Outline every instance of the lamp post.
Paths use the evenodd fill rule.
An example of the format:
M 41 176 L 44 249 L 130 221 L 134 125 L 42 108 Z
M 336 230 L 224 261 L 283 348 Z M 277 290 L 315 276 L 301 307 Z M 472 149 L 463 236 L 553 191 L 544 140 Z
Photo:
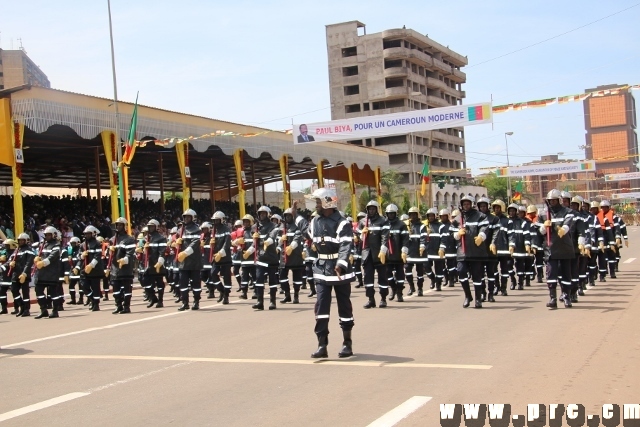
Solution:
M 514 132 L 510 131 L 509 132 L 505 132 L 505 143 L 506 149 L 507 165 L 508 170 L 510 166 L 509 156 L 508 145 L 508 141 L 507 136 L 512 136 Z M 510 178 L 509 172 L 507 172 L 507 194 L 509 205 L 512 201 L 512 192 Z
M 413 132 L 410 132 L 410 146 L 412 173 L 412 178 L 409 182 L 413 184 L 414 206 L 419 206 L 419 202 L 417 190 L 417 182 L 416 163 L 417 157 L 415 151 L 415 136 Z M 423 95 L 421 92 L 413 91 L 409 94 L 412 96 L 418 96 Z

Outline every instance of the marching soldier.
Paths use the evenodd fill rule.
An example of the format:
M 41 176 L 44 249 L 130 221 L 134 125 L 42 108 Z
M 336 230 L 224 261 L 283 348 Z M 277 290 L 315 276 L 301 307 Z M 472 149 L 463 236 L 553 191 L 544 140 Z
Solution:
M 614 239 L 610 242 L 609 247 L 606 251 L 607 259 L 608 261 L 609 275 L 612 279 L 616 279 L 616 257 L 618 242 L 620 242 L 620 236 L 619 230 L 616 226 L 616 221 L 614 217 L 614 212 L 610 208 L 610 203 L 607 199 L 600 202 L 600 211 L 598 215 L 600 219 L 600 222 L 605 224 L 605 228 L 608 225 L 612 231 Z
M 241 277 L 242 257 L 242 252 L 237 250 L 237 246 L 232 244 L 231 248 L 232 254 L 231 253 L 233 268 L 233 275 L 236 279 L 238 286 L 237 292 L 242 292 L 242 281 Z M 242 220 L 236 220 L 234 224 L 233 230 L 230 236 L 231 242 L 242 236 L 243 230 L 242 232 L 243 226 Z
M 570 297 L 572 303 L 578 302 L 578 293 L 582 291 L 583 282 L 586 278 L 587 255 L 586 244 L 586 235 L 588 227 L 586 221 L 586 217 L 581 210 L 584 199 L 580 196 L 574 196 L 570 201 L 569 207 L 574 215 L 573 226 L 573 243 L 575 255 L 575 259 L 572 263 L 572 285 Z M 565 201 L 563 197 L 563 205 Z
M 495 200 L 492 204 L 492 209 L 495 216 L 499 219 L 500 227 L 497 233 L 495 241 L 495 247 L 498 259 L 499 273 L 499 288 L 502 296 L 507 296 L 507 284 L 510 274 L 513 269 L 513 259 L 511 256 L 509 246 L 509 238 L 512 226 L 511 220 L 505 214 L 505 203 L 501 200 Z M 498 285 L 498 269 L 496 269 L 496 285 Z
M 80 275 L 73 273 L 74 266 L 81 260 L 81 254 L 80 247 L 81 243 L 79 238 L 74 236 L 69 241 L 69 245 L 66 250 L 67 254 L 67 261 L 64 265 L 65 269 L 65 281 L 68 285 L 70 297 L 68 304 L 73 305 L 79 304 L 84 306 L 84 293 L 83 286 L 79 283 Z M 76 284 L 78 288 L 78 301 L 76 298 Z
M 487 249 L 485 244 L 488 222 L 485 215 L 473 208 L 473 197 L 464 195 L 461 199 L 461 217 L 456 229 L 453 225 L 451 230 L 453 237 L 457 242 L 457 249 L 458 271 L 460 279 L 465 295 L 465 299 L 463 304 L 463 308 L 467 308 L 473 299 L 470 289 L 470 278 L 473 283 L 475 294 L 475 308 L 482 308 L 482 289 L 483 263 L 487 261 L 488 257 Z
M 90 225 L 85 228 L 83 232 L 85 240 L 81 249 L 81 255 L 70 275 L 77 276 L 80 272 L 80 279 L 85 288 L 88 301 L 91 305 L 91 311 L 100 311 L 100 285 L 105 273 L 105 269 L 102 260 L 102 250 L 101 245 L 96 238 L 100 231 L 95 227 Z
M 437 208 L 432 208 L 427 211 L 427 223 L 425 227 L 426 235 L 426 250 L 428 261 L 426 268 L 428 272 L 427 275 L 431 282 L 430 288 L 437 291 L 441 291 L 442 282 L 444 278 L 445 258 L 445 245 L 441 238 L 441 234 L 443 226 L 438 220 L 438 212 Z
M 307 297 L 311 298 L 314 297 L 316 294 L 315 282 L 313 276 L 313 270 L 312 268 L 313 264 L 317 259 L 317 252 L 311 240 L 305 239 L 303 255 L 305 265 L 305 269 L 303 279 L 307 281 L 309 285 L 310 292 Z M 311 216 L 313 218 L 319 216 L 315 210 Z
M 457 256 L 456 241 L 450 237 L 451 216 L 455 217 L 460 214 L 458 210 L 455 210 L 451 215 L 448 209 L 442 209 L 439 213 L 440 220 L 443 226 L 441 232 L 441 240 L 443 241 L 445 248 L 445 259 L 446 263 L 445 270 L 445 280 L 449 287 L 453 287 L 457 279 L 457 263 L 456 258 Z
M 12 258 L 14 253 L 17 249 L 18 245 L 16 241 L 12 239 L 7 239 L 3 241 L 4 251 L 0 257 L 0 308 L 1 306 L 0 314 L 8 314 L 7 306 L 8 308 L 7 294 L 10 290 L 12 285 L 10 271 L 10 261 Z
M 538 216 L 538 211 L 536 205 L 527 206 L 526 216 L 530 223 L 530 235 L 531 247 L 534 257 L 534 264 L 535 272 L 534 276 L 537 276 L 537 283 L 543 283 L 544 252 L 542 241 L 542 237 L 539 232 L 539 229 L 542 224 Z
M 225 218 L 225 214 L 221 211 L 217 211 L 212 215 L 213 225 L 213 233 L 212 238 L 209 243 L 211 247 L 209 255 L 209 262 L 212 263 L 211 280 L 218 289 L 221 294 L 223 304 L 229 304 L 229 296 L 232 288 L 231 275 L 231 266 L 232 262 L 231 255 L 231 232 L 228 226 L 223 222 Z M 222 281 L 219 277 L 222 276 Z
M 410 289 L 407 295 L 412 295 L 416 290 L 414 284 L 413 267 L 415 266 L 417 281 L 417 296 L 423 296 L 423 290 L 425 266 L 428 262 L 428 258 L 425 255 L 427 244 L 427 234 L 426 227 L 420 219 L 419 209 L 416 207 L 409 208 L 409 240 L 407 246 L 408 250 L 407 261 L 405 268 L 405 275 L 409 284 Z
M 518 216 L 519 205 L 513 203 L 508 206 L 507 211 L 511 222 L 511 226 L 509 238 L 509 251 L 514 260 L 515 268 L 517 272 L 518 280 L 518 290 L 524 290 L 525 276 L 529 282 L 525 261 L 531 251 L 530 235 L 528 222 Z M 515 283 L 512 283 L 510 290 L 515 290 Z
M 366 205 L 367 215 L 358 225 L 358 233 L 360 234 L 363 244 L 362 255 L 363 259 L 364 281 L 366 294 L 368 301 L 363 307 L 367 309 L 376 307 L 374 284 L 374 274 L 377 273 L 379 290 L 381 299 L 379 308 L 383 308 L 387 306 L 386 298 L 388 294 L 388 286 L 387 273 L 385 264 L 388 251 L 389 224 L 386 218 L 379 215 L 379 211 L 380 207 L 377 201 L 372 200 Z
M 591 262 L 589 266 L 590 272 L 590 282 L 591 286 L 595 286 L 596 268 L 596 258 L 597 260 L 597 267 L 599 275 L 599 282 L 606 282 L 606 277 L 608 269 L 608 263 L 607 254 L 608 248 L 615 244 L 613 232 L 607 220 L 600 218 L 600 203 L 594 200 L 590 205 L 590 212 L 592 217 L 589 221 L 589 228 L 591 231 L 591 243 L 595 257 L 592 253 Z
M 351 268 L 349 261 L 350 248 L 352 243 L 352 228 L 346 219 L 341 217 L 337 209 L 337 197 L 335 191 L 324 188 L 320 188 L 306 198 L 315 199 L 318 216 L 314 218 L 308 228 L 308 235 L 317 248 L 319 258 L 314 262 L 313 269 L 318 295 L 315 307 L 315 314 L 316 322 L 315 331 L 318 341 L 318 348 L 310 357 L 315 358 L 325 358 L 329 356 L 327 351 L 332 287 L 336 295 L 341 328 L 343 332 L 343 347 L 337 355 L 341 358 L 353 356 L 352 343 L 352 330 L 354 323 L 353 313 L 350 298 L 351 288 L 350 283 L 355 276 Z
M 110 243 L 101 236 L 97 236 L 97 241 L 101 244 L 102 254 L 102 260 L 104 266 L 108 263 L 109 252 L 108 248 Z M 109 277 L 105 275 L 102 281 L 102 285 L 103 301 L 109 301 L 109 296 L 110 282 Z
M 276 243 L 278 239 L 279 230 L 275 223 L 271 222 L 269 218 L 270 210 L 267 206 L 261 206 L 258 210 L 258 229 L 252 234 L 253 245 L 246 250 L 242 255 L 245 260 L 253 256 L 255 260 L 255 285 L 257 297 L 257 303 L 251 307 L 256 310 L 264 310 L 264 294 L 265 280 L 269 286 L 270 303 L 269 310 L 276 310 L 276 298 L 278 286 L 277 275 L 277 271 L 279 264 L 279 258 L 276 247 Z
M 564 304 L 567 308 L 572 306 L 570 297 L 571 287 L 571 264 L 575 256 L 572 239 L 571 228 L 573 221 L 573 215 L 570 209 L 561 205 L 561 192 L 555 189 L 549 192 L 546 199 L 548 210 L 548 215 L 540 229 L 545 247 L 545 257 L 547 264 L 547 281 L 550 299 L 546 306 L 551 309 L 557 309 L 557 286 L 560 281 Z
M 180 288 L 179 283 L 179 275 L 177 267 L 177 256 L 179 248 L 176 242 L 178 235 L 178 227 L 174 227 L 170 230 L 170 234 L 167 248 L 165 262 L 165 267 L 168 271 L 167 276 L 168 283 L 175 299 L 175 303 L 181 302 Z
M 352 253 L 354 261 L 353 264 L 353 269 L 355 273 L 357 281 L 355 288 L 360 288 L 364 286 L 363 282 L 362 269 L 362 242 L 357 232 L 358 223 L 367 215 L 363 212 L 359 212 L 356 217 L 356 221 L 352 223 L 353 235 L 353 242 Z
M 18 247 L 14 252 L 9 262 L 9 272 L 12 281 L 11 290 L 14 302 L 14 312 L 10 313 L 16 315 L 16 317 L 30 317 L 30 289 L 31 273 L 35 256 L 29 244 L 29 236 L 25 233 L 20 233 L 17 239 L 18 243 Z
M 385 210 L 389 227 L 389 237 L 387 241 L 388 246 L 387 269 L 388 284 L 391 288 L 391 293 L 390 300 L 397 296 L 397 302 L 404 302 L 403 296 L 404 282 L 404 265 L 407 261 L 409 232 L 406 224 L 397 217 L 398 207 L 394 204 L 389 204 Z
M 51 318 L 55 318 L 59 317 L 58 310 L 61 303 L 62 296 L 58 294 L 58 284 L 60 273 L 60 245 L 56 238 L 57 230 L 53 227 L 49 226 L 44 229 L 44 237 L 45 241 L 41 244 L 38 256 L 34 260 L 36 271 L 33 278 L 35 285 L 35 290 L 41 313 L 34 319 L 40 319 L 46 317 Z M 52 302 L 52 313 L 49 314 L 47 308 L 47 294 L 50 295 Z
M 116 308 L 112 314 L 125 314 L 130 313 L 130 303 L 132 295 L 132 287 L 134 276 L 134 263 L 136 244 L 134 238 L 127 233 L 126 228 L 129 222 L 124 218 L 120 217 L 115 221 L 116 233 L 114 237 L 114 244 L 110 250 L 114 255 L 110 270 L 110 276 L 114 289 L 113 293 L 116 304 Z
M 482 301 L 485 302 L 485 294 L 487 300 L 490 302 L 495 302 L 494 295 L 496 288 L 496 279 L 498 262 L 497 259 L 497 249 L 495 244 L 500 228 L 500 219 L 489 212 L 490 199 L 483 197 L 478 200 L 477 205 L 479 211 L 487 216 L 488 225 L 486 233 L 487 237 L 484 244 L 487 246 L 488 260 L 485 265 L 486 277 L 488 284 L 488 295 L 485 291 L 485 285 L 483 279 L 482 290 Z
M 247 293 L 250 280 L 255 283 L 255 262 L 253 257 L 245 257 L 244 255 L 253 244 L 253 240 L 252 236 L 255 229 L 253 216 L 247 214 L 242 218 L 243 228 L 237 232 L 238 237 L 231 243 L 236 249 L 242 259 L 241 264 L 242 268 L 241 285 L 242 295 L 238 298 L 243 299 L 247 299 Z
M 529 251 L 524 259 L 525 271 L 525 286 L 529 286 L 535 275 L 534 262 L 535 255 L 534 254 L 533 247 L 531 246 Z M 529 231 L 529 238 L 530 246 L 533 239 L 533 232 L 536 231 L 531 229 L 532 224 L 530 219 L 527 216 L 527 207 L 521 204 L 518 209 L 518 217 L 525 222 Z
M 178 253 L 177 257 L 179 273 L 179 282 L 182 305 L 178 310 L 183 311 L 189 309 L 189 285 L 191 285 L 194 299 L 192 310 L 198 310 L 201 293 L 201 277 L 202 263 L 200 245 L 200 230 L 198 226 L 194 221 L 197 215 L 195 211 L 191 209 L 187 209 L 183 214 L 183 225 L 180 236 L 176 241 Z
M 281 303 L 291 302 L 289 279 L 289 271 L 291 271 L 294 291 L 293 301 L 294 305 L 299 303 L 299 292 L 303 282 L 304 260 L 302 253 L 304 247 L 302 234 L 308 226 L 305 219 L 300 216 L 294 217 L 294 211 L 291 207 L 283 212 L 284 217 L 282 235 L 280 238 L 280 251 L 281 259 L 280 264 L 282 267 L 279 275 L 280 279 L 280 283 L 284 291 L 285 296 L 281 301 Z
M 151 219 L 147 225 L 148 232 L 143 254 L 143 266 L 144 270 L 143 281 L 145 289 L 149 297 L 149 303 L 146 308 L 152 308 L 155 304 L 156 308 L 163 308 L 163 297 L 165 289 L 164 277 L 165 273 L 165 254 L 167 247 L 167 240 L 158 230 L 160 224 L 156 219 Z
M 212 231 L 212 225 L 206 221 L 199 226 L 202 233 L 200 237 L 201 242 L 200 243 L 201 261 L 203 267 L 201 271 L 201 280 L 205 285 L 207 289 L 207 299 L 211 299 L 215 298 L 215 291 L 218 286 L 214 282 L 211 278 L 212 263 L 213 261 L 210 256 L 212 252 L 211 243 L 210 243 L 213 238 Z M 223 290 L 220 291 L 218 303 L 223 299 L 224 294 Z

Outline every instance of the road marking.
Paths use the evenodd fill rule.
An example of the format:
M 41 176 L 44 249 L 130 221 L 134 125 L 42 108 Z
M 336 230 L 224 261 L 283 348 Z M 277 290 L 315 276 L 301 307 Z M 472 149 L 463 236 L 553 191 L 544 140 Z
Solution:
M 24 355 L 16 355 L 10 357 L 17 359 L 46 359 L 83 360 L 125 360 L 148 361 L 168 361 L 189 362 L 243 364 L 279 364 L 302 365 L 313 365 L 375 367 L 392 368 L 423 368 L 456 369 L 487 370 L 492 368 L 492 365 L 441 364 L 411 363 L 392 363 L 381 361 L 361 361 L 357 360 L 357 355 L 351 359 L 338 360 L 316 359 L 306 359 L 302 360 L 288 359 L 246 359 L 224 358 L 189 357 L 169 356 L 146 356 L 124 355 L 58 355 L 26 354 Z
M 23 415 L 43 409 L 59 404 L 89 395 L 91 393 L 85 392 L 75 392 L 71 393 L 30 405 L 11 411 L 0 414 L 0 422 L 4 421 Z
M 414 396 L 409 399 L 385 414 L 368 425 L 367 427 L 390 427 L 395 425 L 423 406 L 433 398 L 425 396 Z
M 21 408 L 0 414 L 0 422 L 4 421 L 33 412 L 73 400 L 90 395 L 90 394 L 110 388 L 115 386 L 124 384 L 150 376 L 170 369 L 190 364 L 191 362 L 183 362 L 152 371 L 147 372 L 139 375 L 94 388 L 88 390 L 84 392 L 76 392 L 70 393 Z
M 636 260 L 636 258 L 630 258 L 626 260 L 622 263 L 626 264 L 630 263 Z

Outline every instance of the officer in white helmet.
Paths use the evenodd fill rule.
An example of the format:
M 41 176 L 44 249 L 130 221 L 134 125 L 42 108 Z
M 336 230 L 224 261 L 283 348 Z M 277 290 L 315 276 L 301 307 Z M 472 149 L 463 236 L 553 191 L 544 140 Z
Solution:
M 92 311 L 100 311 L 99 305 L 101 300 L 100 291 L 100 285 L 105 273 L 105 267 L 102 260 L 102 250 L 101 245 L 96 238 L 100 231 L 95 227 L 90 225 L 85 228 L 83 233 L 85 240 L 82 247 L 82 251 L 79 259 L 71 273 L 74 276 L 80 274 L 80 280 L 83 284 L 86 295 Z
M 437 208 L 430 208 L 427 212 L 427 222 L 425 225 L 425 231 L 427 235 L 426 242 L 425 255 L 427 256 L 428 262 L 425 267 L 425 271 L 431 282 L 430 289 L 434 289 L 439 292 L 441 288 L 444 277 L 444 269 L 446 264 L 445 255 L 446 244 L 442 238 L 443 225 L 438 221 L 438 212 Z
M 114 243 L 109 249 L 114 255 L 111 265 L 110 274 L 111 282 L 114 289 L 113 294 L 116 304 L 116 309 L 111 313 L 116 314 L 125 314 L 130 313 L 130 304 L 132 296 L 132 287 L 134 276 L 134 266 L 136 242 L 133 236 L 129 235 L 127 231 L 128 221 L 124 218 L 120 217 L 115 222 L 116 231 Z
M 351 225 L 338 211 L 337 197 L 334 189 L 320 188 L 305 197 L 316 202 L 317 217 L 313 218 L 307 230 L 307 235 L 316 247 L 318 259 L 313 263 L 313 271 L 317 292 L 317 299 L 315 307 L 315 316 L 316 320 L 315 331 L 318 341 L 318 348 L 310 357 L 315 358 L 325 358 L 329 356 L 327 351 L 329 330 L 329 323 L 331 304 L 331 291 L 335 291 L 341 328 L 343 332 L 343 346 L 338 356 L 342 358 L 352 356 L 352 330 L 354 323 L 352 305 L 350 299 L 351 288 L 350 283 L 355 277 L 349 261 L 353 231 Z
M 202 282 L 204 282 L 207 290 L 207 299 L 211 299 L 215 298 L 215 292 L 218 284 L 214 285 L 214 282 L 211 277 L 211 272 L 213 263 L 212 256 L 212 248 L 210 243 L 213 238 L 212 229 L 212 224 L 206 220 L 200 226 L 201 233 L 200 242 L 202 264 L 201 277 Z M 218 302 L 222 301 L 224 292 L 220 292 L 220 297 Z
M 9 274 L 10 268 L 10 263 L 18 246 L 17 242 L 13 239 L 5 239 L 3 242 L 3 250 L 0 256 L 0 315 L 8 313 L 7 307 L 8 307 L 7 295 L 11 288 L 11 275 Z
M 256 310 L 264 310 L 264 298 L 265 288 L 268 284 L 270 301 L 269 310 L 274 310 L 277 308 L 276 303 L 276 298 L 279 284 L 277 276 L 279 264 L 279 256 L 277 250 L 277 243 L 279 239 L 279 229 L 274 222 L 270 222 L 270 209 L 266 206 L 261 206 L 258 210 L 258 219 L 257 228 L 252 235 L 253 243 L 251 247 L 244 252 L 243 258 L 247 259 L 253 257 L 255 261 L 255 289 L 258 302 L 251 307 Z
M 354 243 L 352 250 L 352 254 L 354 259 L 353 265 L 353 269 L 355 273 L 357 281 L 355 288 L 360 288 L 364 286 L 363 282 L 362 269 L 362 241 L 357 231 L 359 222 L 367 215 L 363 212 L 358 212 L 356 216 L 356 221 L 352 225 L 354 233 L 353 239 Z
M 178 310 L 182 311 L 190 309 L 189 300 L 189 285 L 191 285 L 194 299 L 192 310 L 198 310 L 201 293 L 201 276 L 202 264 L 200 244 L 200 230 L 198 226 L 195 222 L 196 215 L 195 211 L 191 209 L 187 209 L 183 214 L 183 225 L 180 236 L 176 241 L 178 253 L 179 282 L 182 305 Z
M 427 245 L 427 234 L 426 225 L 421 221 L 419 208 L 415 207 L 411 207 L 408 212 L 409 220 L 409 232 L 408 253 L 407 262 L 405 266 L 405 275 L 410 289 L 407 295 L 412 295 L 416 290 L 414 283 L 413 268 L 415 266 L 417 281 L 417 296 L 423 296 L 423 289 L 425 268 L 428 262 L 427 254 L 425 253 Z
M 404 266 L 407 261 L 408 253 L 409 233 L 407 225 L 398 218 L 398 207 L 394 204 L 389 204 L 385 210 L 389 226 L 388 252 L 386 261 L 387 269 L 388 284 L 391 289 L 391 294 L 389 299 L 392 300 L 397 296 L 397 302 L 404 302 L 403 296 L 404 282 L 405 277 L 404 270 Z
M 293 208 L 288 208 L 283 212 L 284 220 L 282 223 L 282 233 L 279 244 L 281 259 L 280 284 L 284 290 L 285 296 L 281 301 L 281 303 L 293 302 L 295 304 L 299 304 L 299 292 L 303 283 L 304 259 L 302 255 L 304 247 L 302 234 L 306 229 L 308 225 L 305 219 L 295 213 Z M 289 270 L 292 274 L 293 288 L 294 292 L 293 299 L 291 299 L 289 279 Z
M 233 269 L 232 273 L 235 278 L 238 285 L 237 293 L 242 291 L 241 282 L 241 274 L 242 258 L 237 246 L 233 245 L 233 241 L 242 236 L 243 222 L 239 219 L 235 221 L 230 237 L 232 243 L 231 248 L 232 254 L 231 254 Z
M 64 282 L 68 285 L 70 297 L 68 304 L 73 305 L 80 304 L 84 304 L 84 291 L 82 286 L 79 282 L 80 278 L 80 274 L 73 274 L 72 269 L 80 260 L 81 253 L 80 248 L 81 243 L 79 238 L 74 236 L 69 241 L 68 247 L 64 251 L 66 254 L 66 262 L 63 262 L 65 271 Z M 76 286 L 77 284 L 79 297 L 77 301 L 76 297 Z
M 380 207 L 378 201 L 372 200 L 366 205 L 367 216 L 359 223 L 357 232 L 358 232 L 363 243 L 362 256 L 363 262 L 365 292 L 368 300 L 364 307 L 367 309 L 376 307 L 374 283 L 374 276 L 377 272 L 379 290 L 381 299 L 380 306 L 382 309 L 388 305 L 386 299 L 389 292 L 386 260 L 388 251 L 389 227 L 388 221 L 385 217 L 380 215 Z
M 49 226 L 44 229 L 44 236 L 45 240 L 41 245 L 39 253 L 35 260 L 36 270 L 34 276 L 34 280 L 37 299 L 41 312 L 35 319 L 50 318 L 57 318 L 59 309 L 62 304 L 62 295 L 58 295 L 58 284 L 60 273 L 60 245 L 56 238 L 57 230 L 53 227 Z M 50 296 L 52 301 L 52 312 L 50 315 L 47 308 L 47 292 Z
M 14 302 L 14 311 L 10 314 L 14 314 L 18 317 L 26 317 L 30 316 L 30 292 L 31 272 L 33 265 L 35 256 L 29 244 L 29 236 L 25 233 L 20 233 L 17 238 L 18 247 L 9 263 L 11 280 L 12 284 L 11 289 Z
M 450 228 L 452 224 L 452 219 L 456 216 L 447 209 L 440 210 L 439 215 L 440 221 L 443 226 L 441 230 L 441 239 L 445 247 L 445 286 L 453 287 L 457 279 L 457 263 L 456 259 L 457 255 L 456 241 L 451 237 Z M 459 211 L 455 211 L 459 216 Z
M 165 288 L 164 278 L 165 272 L 165 255 L 167 247 L 167 238 L 158 231 L 160 224 L 158 220 L 152 219 L 147 224 L 148 232 L 143 254 L 143 286 L 148 294 L 149 300 L 148 308 L 152 308 L 155 304 L 156 308 L 163 308 L 163 299 Z
M 217 288 L 221 296 L 219 300 L 225 305 L 229 303 L 229 296 L 232 288 L 231 275 L 231 267 L 232 263 L 231 254 L 231 231 L 224 221 L 227 216 L 221 211 L 216 211 L 212 217 L 213 225 L 212 238 L 210 241 L 210 247 L 209 260 L 212 264 L 211 279 L 213 283 Z
M 247 293 L 250 282 L 255 283 L 255 256 L 246 255 L 253 244 L 254 240 L 252 236 L 256 229 L 254 217 L 249 214 L 245 214 L 242 219 L 242 228 L 236 231 L 236 238 L 230 243 L 237 249 L 235 249 L 241 262 L 241 284 L 240 286 L 242 293 L 239 298 L 244 299 L 248 298 Z M 255 284 L 254 286 L 254 296 L 256 300 L 258 295 L 255 295 Z

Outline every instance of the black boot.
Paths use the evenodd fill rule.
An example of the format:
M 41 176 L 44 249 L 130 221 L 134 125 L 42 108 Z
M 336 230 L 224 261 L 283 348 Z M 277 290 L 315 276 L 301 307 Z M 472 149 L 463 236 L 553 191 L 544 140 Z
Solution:
M 436 279 L 436 291 L 440 291 L 442 290 L 441 287 L 442 286 L 441 279 Z
M 70 305 L 75 305 L 77 304 L 76 297 L 75 293 L 70 295 L 70 301 L 66 303 Z
M 257 296 L 257 303 L 252 306 L 253 309 L 256 310 L 264 310 L 263 296 L 259 295 L 261 296 Z
M 352 345 L 352 339 L 351 330 L 347 331 L 343 331 L 343 346 L 341 350 L 338 354 L 339 359 L 340 358 L 344 358 L 348 357 L 353 356 Z
M 528 274 L 525 279 L 525 286 L 531 286 L 531 278 Z
M 97 299 L 93 299 L 93 303 L 92 306 L 91 311 L 100 311 L 100 300 L 99 298 Z
M 109 301 L 108 291 L 104 291 L 104 295 L 102 300 L 105 301 Z
M 286 286 L 284 290 L 285 296 L 282 300 L 281 298 L 281 303 L 285 303 L 292 302 L 291 296 L 290 294 L 290 290 L 289 286 Z
M 537 283 L 543 283 L 543 275 L 542 268 L 540 267 L 538 268 L 537 269 Z
M 221 282 L 218 286 L 219 297 L 218 298 L 217 302 L 219 303 L 223 301 L 225 293 L 223 284 Z
M 23 299 L 22 304 L 21 311 L 19 315 L 21 317 L 30 317 L 30 305 L 31 305 L 30 301 L 24 301 Z
M 577 303 L 578 301 L 578 289 L 572 289 L 570 295 L 570 299 L 571 303 Z
M 488 294 L 487 301 L 490 302 L 495 302 L 495 300 L 494 296 L 492 292 L 489 292 Z
M 423 296 L 423 288 L 421 287 L 419 287 L 417 292 L 417 296 Z
M 465 281 L 461 282 L 463 289 L 465 297 L 463 304 L 463 308 L 467 308 L 473 300 L 473 298 L 470 289 L 469 283 L 468 281 Z
M 229 303 L 229 296 L 231 289 L 232 288 L 224 288 L 223 291 L 224 292 L 222 304 L 224 305 L 228 305 Z
M 4 314 L 8 314 L 7 306 L 7 301 L 6 299 L 2 299 L 0 302 L 1 306 L 0 315 Z
M 49 316 L 49 318 L 59 318 L 58 310 L 57 301 L 54 301 L 53 303 L 53 307 L 52 312 Z
M 386 298 L 385 297 L 381 297 L 381 300 L 379 306 L 381 308 L 386 308 L 387 306 Z
M 131 313 L 130 307 L 131 295 L 128 295 L 124 297 L 123 309 L 121 314 L 127 314 Z M 154 296 L 154 297 L 156 296 L 152 293 L 150 293 L 149 297 Z
M 455 277 L 451 276 L 449 278 L 448 287 L 454 287 L 455 283 Z
M 318 339 L 318 348 L 315 352 L 311 354 L 311 358 L 327 358 L 328 356 L 327 348 L 328 342 L 328 337 L 326 336 L 319 336 Z
M 365 309 L 374 308 L 376 307 L 376 303 L 375 298 L 374 296 L 370 296 L 367 303 L 364 306 Z
M 299 302 L 299 289 L 298 289 L 294 287 L 294 293 L 293 300 L 293 304 L 298 304 Z
M 41 304 L 40 307 L 41 311 L 39 315 L 35 316 L 35 319 L 49 318 L 49 314 L 45 304 Z
M 397 298 L 397 302 L 404 302 L 403 293 L 403 289 L 401 288 L 399 288 L 396 293 Z
M 523 290 L 524 288 L 524 280 L 523 276 L 520 276 L 518 279 L 518 290 Z
M 270 303 L 268 309 L 270 310 L 274 310 L 277 308 L 276 305 L 276 288 L 272 288 L 271 290 L 270 288 Z
M 207 299 L 211 299 L 215 298 L 215 294 L 214 289 L 212 284 L 208 284 L 206 285 L 207 291 Z
M 195 310 L 199 310 L 199 299 L 195 299 L 194 297 L 194 302 L 192 308 L 190 309 Z
M 617 278 L 615 272 L 616 274 L 616 271 L 615 264 L 611 263 L 609 265 L 610 274 L 610 278 L 615 279 Z
M 84 300 L 84 294 L 82 293 L 79 294 L 79 298 L 77 304 L 78 305 L 83 305 L 83 306 L 85 305 Z
M 474 286 L 475 296 L 475 308 L 477 309 L 482 308 L 482 288 L 479 286 Z
M 21 305 L 21 301 L 19 300 L 14 300 L 14 310 L 9 314 L 19 316 Z
M 394 300 L 395 298 L 396 293 L 395 284 L 392 286 L 390 286 L 390 295 L 389 300 Z
M 501 278 L 500 290 L 502 296 L 508 296 L 507 289 L 507 278 L 505 277 L 503 278 Z
M 516 281 L 515 276 L 510 276 L 511 281 L 510 290 L 515 290 L 516 288 Z
M 315 283 L 309 282 L 310 292 L 308 296 L 310 298 L 316 295 L 316 292 Z
M 407 294 L 409 296 L 413 295 L 414 291 L 415 293 L 415 288 L 413 283 L 409 283 L 409 290 Z
M 563 298 L 561 298 L 564 303 L 565 308 L 571 308 L 572 306 L 570 292 L 570 287 L 564 287 L 562 288 Z
M 435 287 L 435 279 L 431 279 L 430 288 L 430 289 L 434 289 Z
M 149 303 L 147 306 L 147 308 L 151 308 L 159 302 L 158 298 L 156 297 L 155 293 L 151 288 L 149 291 Z
M 246 288 L 242 288 L 242 293 L 239 297 L 239 299 L 242 299 L 247 300 L 248 298 L 247 294 L 247 290 Z
M 585 287 L 585 280 L 587 279 L 581 279 L 578 290 L 577 292 L 579 296 L 583 296 L 585 295 L 584 291 Z
M 557 293 L 555 288 L 551 288 L 550 290 L 549 288 L 549 293 L 550 299 L 546 306 L 551 309 L 557 309 Z
M 162 308 L 164 307 L 163 303 L 164 289 L 162 288 L 161 287 L 158 291 L 158 303 L 156 304 L 156 308 Z

